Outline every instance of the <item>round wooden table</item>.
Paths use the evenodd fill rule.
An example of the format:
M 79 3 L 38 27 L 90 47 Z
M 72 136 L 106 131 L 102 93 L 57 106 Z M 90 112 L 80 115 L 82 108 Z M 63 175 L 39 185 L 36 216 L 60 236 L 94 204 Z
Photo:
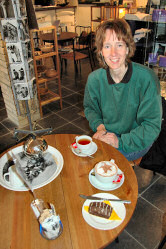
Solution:
M 129 222 L 132 216 L 137 203 L 138 189 L 137 179 L 133 170 L 124 156 L 115 149 L 107 144 L 97 140 L 92 140 L 97 144 L 98 148 L 97 152 L 94 154 L 94 158 L 77 156 L 70 150 L 69 145 L 74 142 L 75 134 L 57 134 L 45 136 L 45 138 L 48 144 L 56 148 L 62 155 L 64 159 L 64 163 L 63 168 L 59 176 L 50 183 L 43 187 L 35 190 L 36 195 L 39 199 L 43 199 L 47 203 L 53 203 L 57 212 L 60 216 L 63 226 L 63 233 L 55 240 L 50 241 L 43 238 L 39 232 L 39 224 L 30 206 L 30 205 L 33 200 L 33 196 L 29 191 L 21 192 L 9 190 L 1 186 L 0 187 L 0 205 L 1 231 L 0 248 L 9 249 L 50 249 L 54 248 L 61 249 L 94 249 L 103 248 L 116 239 L 118 235 L 122 232 Z M 79 194 L 92 195 L 96 193 L 100 193 L 105 192 L 97 189 L 90 184 L 88 176 L 90 171 L 98 161 L 115 159 L 115 162 L 124 173 L 125 177 L 125 181 L 121 187 L 115 190 L 106 192 L 123 199 L 131 200 L 131 204 L 125 204 L 126 210 L 126 216 L 123 222 L 117 227 L 111 230 L 99 230 L 94 228 L 87 224 L 82 215 L 82 208 L 84 200 L 79 197 Z
M 73 32 L 62 32 L 58 35 L 57 36 L 58 43 L 70 41 L 74 39 L 76 36 L 77 38 L 77 33 Z M 42 35 L 42 39 L 44 42 L 48 42 L 52 43 L 54 42 L 53 35 L 52 33 L 45 33 L 43 34 Z

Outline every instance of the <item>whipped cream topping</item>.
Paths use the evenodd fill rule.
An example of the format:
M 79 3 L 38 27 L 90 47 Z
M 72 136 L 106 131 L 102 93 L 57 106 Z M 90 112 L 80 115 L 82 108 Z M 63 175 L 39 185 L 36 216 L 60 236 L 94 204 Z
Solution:
M 111 162 L 107 161 L 105 161 L 98 163 L 96 166 L 96 170 L 98 174 L 103 176 L 107 176 L 107 177 L 115 175 L 117 172 L 117 165 L 110 161 Z

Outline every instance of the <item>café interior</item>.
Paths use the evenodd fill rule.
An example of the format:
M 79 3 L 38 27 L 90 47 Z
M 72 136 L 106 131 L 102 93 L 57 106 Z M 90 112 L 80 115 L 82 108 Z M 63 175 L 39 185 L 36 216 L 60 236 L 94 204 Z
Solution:
M 48 27 L 56 27 L 56 38 L 48 39 L 46 32 L 42 33 L 46 38 L 37 37 L 36 41 L 41 38 L 43 46 L 46 50 L 57 44 L 59 56 L 54 58 L 55 54 L 51 54 L 47 61 L 40 53 L 40 49 L 36 49 L 36 43 L 33 47 L 31 42 L 31 52 L 34 57 L 39 56 L 41 60 L 45 62 L 38 71 L 40 65 L 34 65 L 34 76 L 36 80 L 37 89 L 36 94 L 33 99 L 29 100 L 29 104 L 28 111 L 23 99 L 15 99 L 15 95 L 10 96 L 11 88 L 10 77 L 6 80 L 4 75 L 8 75 L 8 67 L 5 68 L 4 61 L 0 63 L 1 72 L 0 87 L 0 151 L 1 153 L 13 146 L 26 139 L 28 133 L 21 131 L 31 131 L 40 130 L 42 135 L 47 134 L 47 129 L 51 129 L 51 134 L 73 134 L 93 136 L 93 133 L 86 118 L 85 118 L 83 105 L 84 91 L 88 75 L 93 71 L 99 68 L 95 52 L 95 31 L 98 25 L 104 20 L 119 18 L 125 18 L 131 26 L 132 31 L 136 44 L 136 52 L 132 60 L 154 69 L 160 80 L 161 86 L 161 94 L 163 101 L 166 100 L 166 41 L 165 37 L 166 27 L 166 13 L 161 25 L 151 20 L 155 10 L 161 9 L 165 10 L 166 4 L 165 0 L 123 0 L 125 1 L 99 0 L 95 1 L 89 0 L 33 0 L 32 3 L 34 10 L 34 19 L 32 22 L 32 27 L 34 24 L 36 35 L 36 23 L 40 29 L 48 30 Z M 105 249 L 149 249 L 166 248 L 165 238 L 166 234 L 166 176 L 136 165 L 134 168 L 138 183 L 138 198 L 136 207 L 133 215 L 129 223 L 119 236 L 119 242 L 114 241 Z M 67 57 L 74 47 L 73 40 L 81 36 L 82 32 L 86 33 L 90 32 L 90 42 L 86 43 L 88 50 L 79 50 L 79 57 L 82 53 L 84 55 L 78 58 L 79 64 L 75 59 Z M 149 54 L 158 53 L 163 59 L 163 65 L 158 62 L 154 63 L 154 57 L 150 58 Z M 47 82 L 41 81 L 42 72 L 53 73 Z M 71 33 L 75 34 L 72 38 L 61 41 L 61 33 Z M 49 91 L 53 97 L 48 100 L 46 95 Z M 30 34 L 34 42 L 33 29 L 30 29 Z M 154 31 L 149 33 L 148 28 Z M 160 40 L 155 38 L 159 35 Z M 56 66 L 56 76 L 54 74 Z

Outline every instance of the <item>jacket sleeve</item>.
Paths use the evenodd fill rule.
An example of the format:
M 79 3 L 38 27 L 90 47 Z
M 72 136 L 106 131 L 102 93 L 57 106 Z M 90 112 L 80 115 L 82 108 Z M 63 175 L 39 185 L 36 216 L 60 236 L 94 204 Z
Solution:
M 144 148 L 146 148 L 150 146 L 155 141 L 159 134 L 161 129 L 162 113 L 162 107 L 160 91 L 160 85 L 159 81 L 156 76 L 152 73 L 150 81 L 147 87 L 144 91 L 145 92 L 140 93 L 140 105 L 139 105 L 136 117 L 136 121 L 138 125 L 135 129 L 132 129 L 129 133 L 123 134 L 120 136 L 119 141 L 119 149 L 122 149 L 127 152 L 134 151 L 138 151 Z
M 100 92 L 98 89 L 99 87 L 94 78 L 89 76 L 88 79 L 85 89 L 84 98 L 84 112 L 87 119 L 91 128 L 95 133 L 97 129 L 97 127 L 101 124 L 103 124 L 102 111 L 100 107 L 100 99 L 99 92 Z

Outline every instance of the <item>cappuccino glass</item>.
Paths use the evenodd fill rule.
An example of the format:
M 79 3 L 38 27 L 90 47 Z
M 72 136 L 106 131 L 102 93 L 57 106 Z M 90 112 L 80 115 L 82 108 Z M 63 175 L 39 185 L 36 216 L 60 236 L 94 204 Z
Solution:
M 13 166 L 9 167 L 8 172 L 4 174 L 4 179 L 8 184 L 9 182 L 12 186 L 16 187 L 20 187 L 24 186 L 24 183 L 21 178 L 18 174 L 17 175 L 16 169 L 14 164 Z
M 115 163 L 113 159 L 110 161 L 102 161 L 96 164 L 94 169 L 95 171 L 95 175 L 96 179 L 103 183 L 110 183 L 116 178 L 118 170 L 118 167 Z
M 76 143 L 78 148 L 83 152 L 88 152 L 88 151 L 90 148 L 92 144 L 92 138 L 90 136 L 84 135 L 80 135 L 82 136 L 77 136 L 76 139 Z

